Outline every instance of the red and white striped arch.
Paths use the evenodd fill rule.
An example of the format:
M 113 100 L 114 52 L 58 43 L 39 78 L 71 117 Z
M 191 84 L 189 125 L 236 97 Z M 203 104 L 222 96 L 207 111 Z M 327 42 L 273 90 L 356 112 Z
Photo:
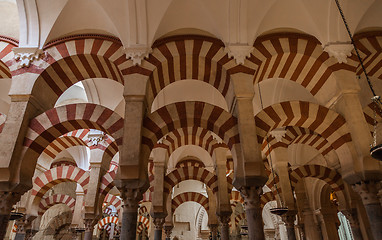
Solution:
M 18 46 L 18 42 L 10 38 L 2 36 L 0 36 L 0 79 L 3 78 L 11 78 L 12 76 L 10 69 L 10 68 L 15 62 L 14 58 L 14 54 L 12 50 L 13 48 Z
M 209 199 L 205 196 L 202 194 L 195 192 L 185 192 L 176 196 L 172 199 L 171 210 L 172 208 L 172 213 L 174 213 L 177 207 L 186 202 L 190 202 L 190 201 L 198 203 L 202 206 L 203 206 L 206 211 L 208 212 L 209 210 Z
M 44 150 L 42 154 L 44 154 L 48 156 L 53 159 L 55 159 L 58 154 L 62 151 L 71 147 L 78 146 L 88 146 L 86 142 L 83 139 L 71 136 L 61 136 L 49 144 Z
M 69 196 L 70 195 L 59 194 L 55 194 L 42 199 L 39 205 L 38 215 L 42 216 L 49 208 L 57 204 L 64 204 L 68 206 L 71 210 L 73 214 L 75 206 L 75 199 Z
M 89 173 L 77 167 L 71 166 L 60 166 L 46 171 L 34 179 L 32 190 L 32 211 L 36 211 L 36 215 L 41 200 L 47 191 L 57 184 L 65 182 L 75 182 L 79 184 L 83 188 L 85 195 L 87 191 L 87 185 L 89 182 Z
M 206 184 L 213 192 L 214 193 L 216 193 L 218 189 L 217 182 L 217 176 L 209 171 L 203 168 L 199 167 L 187 166 L 188 167 L 179 168 L 174 170 L 167 175 L 165 176 L 164 183 L 164 193 L 166 194 L 170 194 L 174 186 L 179 183 L 186 180 L 195 180 L 200 181 Z
M 328 141 L 320 135 L 311 130 L 305 128 L 292 126 L 289 126 L 284 129 L 286 130 L 285 137 L 282 138 L 282 141 L 278 142 L 273 136 L 268 136 L 268 138 L 263 140 L 262 148 L 265 155 L 268 156 L 271 151 L 279 147 L 287 148 L 290 144 L 306 144 L 314 148 L 320 152 L 324 156 L 330 152 L 334 150 Z M 269 141 L 269 147 L 267 141 Z
M 328 82 L 334 81 L 333 77 L 333 73 L 341 69 L 355 71 L 358 64 L 357 59 L 354 54 L 349 58 L 347 63 L 339 64 L 335 58 L 331 58 L 327 52 L 323 51 L 322 45 L 316 38 L 307 35 L 292 33 L 285 33 L 283 34 L 273 34 L 257 38 L 254 44 L 254 50 L 251 56 L 248 60 L 252 62 L 258 66 L 255 76 L 255 83 L 271 78 L 280 78 L 289 79 L 300 84 L 304 87 L 314 96 L 321 91 L 327 91 L 332 89 L 326 86 Z
M 147 208 L 145 207 L 147 206 L 140 206 L 138 210 L 138 214 L 141 215 L 147 214 L 148 212 Z
M 244 200 L 241 195 L 239 191 L 231 191 L 230 200 L 230 201 L 244 203 Z
M 246 215 L 244 211 L 243 213 L 236 215 L 235 220 L 235 226 L 237 226 L 240 222 L 240 221 L 244 219 L 244 220 L 246 219 Z M 232 226 L 232 222 L 230 220 L 229 224 L 230 228 Z
M 167 105 L 148 115 L 144 120 L 142 134 L 142 138 L 143 144 L 147 145 L 151 150 L 159 140 L 168 133 L 173 131 L 176 129 L 186 128 L 191 126 L 204 128 L 217 134 L 230 148 L 235 144 L 239 142 L 239 135 L 237 125 L 237 119 L 229 113 L 219 107 L 203 102 L 188 102 L 180 102 Z
M 118 145 L 122 144 L 123 124 L 123 119 L 111 110 L 102 106 L 93 104 L 86 103 L 84 104 L 72 104 L 54 108 L 43 113 L 31 120 L 27 132 L 24 142 L 26 149 L 25 157 L 27 157 L 29 162 L 33 158 L 37 159 L 48 145 L 60 136 L 69 132 L 80 129 L 97 129 L 105 132 L 111 135 L 115 139 Z
M 133 66 L 122 73 L 127 74 L 139 73 L 149 77 L 148 102 L 150 106 L 154 99 L 160 91 L 170 84 L 176 81 L 188 79 L 200 80 L 210 84 L 218 90 L 226 99 L 229 107 L 233 100 L 233 87 L 230 80 L 230 75 L 241 72 L 251 75 L 255 74 L 254 65 L 247 61 L 245 65 L 237 65 L 233 59 L 229 58 L 225 50 L 224 43 L 220 40 L 202 36 L 178 36 L 159 40 L 153 44 L 153 50 L 149 57 L 142 62 L 141 66 Z
M 167 134 L 165 138 L 158 144 L 154 147 L 163 147 L 167 149 L 169 156 L 178 148 L 185 145 L 194 145 L 199 146 L 207 151 L 212 156 L 214 149 L 218 147 L 224 147 L 228 148 L 226 144 L 218 142 L 215 137 L 211 133 L 211 132 L 206 129 L 201 128 L 193 126 L 194 127 L 188 127 L 177 129 Z
M 119 219 L 117 218 L 119 217 L 113 216 L 110 216 L 106 217 L 102 219 L 98 222 L 98 229 L 101 230 L 105 227 L 104 226 L 111 223 L 118 224 Z
M 186 158 L 188 159 L 183 159 L 178 162 L 177 163 L 175 167 L 175 168 L 190 167 L 198 167 L 205 168 L 205 164 L 201 161 L 196 159 L 192 159 Z
M 104 199 L 111 189 L 115 186 L 113 182 L 118 168 L 116 168 L 112 171 L 110 171 L 105 174 L 102 178 L 101 180 L 101 184 L 99 190 L 99 194 L 101 201 Z
M 354 36 L 356 45 L 359 51 L 364 62 L 364 65 L 369 76 L 379 78 L 377 79 L 382 79 L 382 32 L 378 31 L 379 32 L 369 32 L 358 34 Z M 363 75 L 362 69 L 359 64 L 357 70 L 357 75 Z
M 145 227 L 146 228 L 148 232 L 149 228 L 149 219 L 143 216 L 138 216 L 137 221 L 138 225 L 137 223 L 137 230 L 136 234 L 139 235 L 142 231 Z
M 312 177 L 317 178 L 322 180 L 331 186 L 332 189 L 337 192 L 343 190 L 344 188 L 344 183 L 342 178 L 340 174 L 336 171 L 327 167 L 319 165 L 304 165 L 293 170 L 290 174 L 290 179 L 292 187 L 295 187 L 298 182 L 302 179 L 308 177 Z
M 104 203 L 106 207 L 112 205 L 116 208 L 119 213 L 120 210 L 122 205 L 122 201 L 120 197 L 110 194 L 107 194 L 105 198 L 104 199 L 103 203 Z
M 104 78 L 111 79 L 123 84 L 123 78 L 120 69 L 126 68 L 128 64 L 123 49 L 121 42 L 113 37 L 98 35 L 81 35 L 68 37 L 49 43 L 44 47 L 45 57 L 29 67 L 29 70 L 21 69 L 12 69 L 12 75 L 17 75 L 25 73 L 26 71 L 34 73 L 37 79 L 34 90 L 44 88 L 47 95 L 53 98 L 52 101 L 55 102 L 64 91 L 79 81 L 91 78 Z
M 274 129 L 277 128 L 289 126 L 295 126 L 305 128 L 315 132 L 327 140 L 338 154 L 339 159 L 352 158 L 350 151 L 350 146 L 347 144 L 352 141 L 345 119 L 337 113 L 323 106 L 308 102 L 298 101 L 292 101 L 288 102 L 283 102 L 272 105 L 264 109 L 255 116 L 259 144 L 262 143 L 267 134 Z M 346 147 L 344 148 L 340 149 L 342 147 Z
M 274 193 L 275 192 L 265 192 L 267 193 L 263 193 L 260 198 L 260 205 L 263 210 L 264 207 L 268 202 L 276 200 Z

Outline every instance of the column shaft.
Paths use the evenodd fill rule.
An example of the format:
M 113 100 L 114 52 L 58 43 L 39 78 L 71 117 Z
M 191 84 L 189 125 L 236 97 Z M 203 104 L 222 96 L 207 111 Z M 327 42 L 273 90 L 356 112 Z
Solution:
M 242 195 L 244 199 L 245 205 L 246 216 L 247 220 L 249 240 L 265 240 L 263 225 L 262 216 L 262 210 L 260 206 L 260 196 L 262 192 L 262 187 L 246 187 L 241 189 L 240 190 Z
M 282 216 L 283 221 L 284 221 L 287 232 L 287 234 L 288 240 L 296 240 L 296 237 L 294 225 L 295 217 L 295 213 L 294 211 L 291 213 L 286 213 L 286 214 Z
M 382 239 L 382 208 L 378 198 L 378 191 L 376 183 L 371 181 L 369 182 L 363 182 L 353 185 L 353 189 L 360 195 L 368 217 L 372 234 L 373 234 L 374 239 Z

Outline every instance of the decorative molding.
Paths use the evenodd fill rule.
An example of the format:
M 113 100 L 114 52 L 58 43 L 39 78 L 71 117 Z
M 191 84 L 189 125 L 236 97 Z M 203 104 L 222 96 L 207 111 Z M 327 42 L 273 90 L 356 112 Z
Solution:
M 43 53 L 43 52 L 41 49 L 37 48 L 29 48 L 19 47 L 15 47 L 12 49 L 15 55 L 15 57 L 14 55 L 15 60 L 19 62 L 19 66 L 20 68 L 29 67 L 33 61 L 39 60 L 41 57 Z
M 345 42 L 336 42 L 332 43 L 327 43 L 327 44 L 323 46 L 323 50 L 328 53 L 330 57 L 335 57 L 339 63 L 347 63 L 347 57 L 350 57 L 352 53 L 351 53 L 353 49 L 353 45 L 351 43 Z
M 228 53 L 229 58 L 234 58 L 236 62 L 236 64 L 242 65 L 247 57 L 250 57 L 250 55 L 254 48 L 253 46 L 245 45 L 227 45 L 225 48 L 225 52 Z
M 148 57 L 151 52 L 152 52 L 152 48 L 148 47 L 145 45 L 136 45 L 132 47 L 128 47 L 123 50 L 125 50 L 126 58 L 132 60 L 134 65 L 141 65 L 143 59 Z
M 283 137 L 285 137 L 285 135 L 287 131 L 283 128 L 279 128 L 272 130 L 270 133 L 270 135 L 276 139 L 278 141 L 276 142 L 281 142 Z

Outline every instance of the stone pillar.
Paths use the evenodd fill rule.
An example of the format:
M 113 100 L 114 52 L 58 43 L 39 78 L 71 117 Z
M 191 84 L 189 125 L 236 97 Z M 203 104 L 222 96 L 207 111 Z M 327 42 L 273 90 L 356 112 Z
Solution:
M 94 219 L 84 219 L 85 232 L 84 236 L 84 240 L 92 240 L 93 234 L 94 229 L 95 221 Z
M 246 215 L 248 228 L 248 232 L 249 240 L 265 240 L 263 225 L 262 216 L 262 210 L 260 204 L 260 196 L 262 193 L 262 187 L 246 187 L 241 189 L 240 190 L 242 196 L 243 196 L 244 200 Z
M 367 182 L 363 182 L 353 185 L 353 190 L 360 195 L 368 217 L 371 229 L 374 239 L 382 239 L 382 209 L 377 195 L 378 193 L 377 184 L 372 181 Z
M 165 222 L 165 218 L 158 218 L 154 217 L 153 219 L 154 227 L 155 231 L 154 229 L 154 240 L 162 240 L 162 232 L 163 226 Z
M 218 213 L 218 217 L 221 228 L 221 235 L 220 239 L 223 240 L 229 240 L 229 228 L 230 216 L 232 215 L 219 215 Z
M 361 240 L 363 239 L 361 231 L 360 226 L 358 219 L 357 209 L 353 208 L 354 209 L 344 210 L 340 211 L 343 213 L 349 222 L 352 232 L 354 240 Z
M 217 224 L 209 224 L 209 228 L 211 233 L 212 240 L 217 240 L 218 226 Z
M 143 199 L 143 194 L 140 189 L 133 189 L 125 187 L 126 188 L 120 188 L 121 195 L 123 202 L 122 227 L 121 228 L 120 239 L 129 240 L 136 240 L 137 217 L 138 215 L 139 201 Z
M 321 208 L 321 209 L 317 211 L 317 215 L 320 220 L 321 224 L 321 228 L 323 237 L 324 240 L 339 240 L 338 229 L 340 223 L 338 218 L 337 213 L 335 208 Z
M 82 208 L 84 204 L 83 202 L 84 200 L 84 192 L 77 187 L 76 194 L 76 200 L 73 215 L 71 226 L 75 229 L 78 228 L 83 228 L 83 223 L 82 212 Z
M 21 194 L 20 193 L 6 192 L 0 192 L 0 239 L 2 239 L 5 237 L 10 216 L 10 213 L 12 209 L 12 206 L 17 203 L 20 199 L 21 198 Z
M 286 228 L 287 232 L 287 234 L 288 240 L 296 240 L 296 237 L 294 225 L 296 214 L 297 211 L 293 210 L 291 210 L 281 216 Z
M 171 235 L 173 227 L 173 225 L 165 225 L 164 227 L 166 238 L 166 240 L 170 240 L 171 239 Z

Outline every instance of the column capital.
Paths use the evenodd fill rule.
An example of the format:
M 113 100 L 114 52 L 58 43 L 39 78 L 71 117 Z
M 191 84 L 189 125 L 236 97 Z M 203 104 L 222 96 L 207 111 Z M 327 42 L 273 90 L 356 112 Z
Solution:
M 359 194 L 361 198 L 364 205 L 375 204 L 379 204 L 378 194 L 379 188 L 379 183 L 377 183 L 373 181 L 362 181 L 358 183 L 352 185 L 353 190 Z
M 358 219 L 357 211 L 354 207 L 353 209 L 348 209 L 340 211 L 345 215 L 345 216 L 349 222 L 350 225 L 353 229 L 354 227 L 358 228 L 360 227 Z
M 231 219 L 231 214 L 225 214 L 227 213 L 221 214 L 217 213 L 220 224 L 224 227 L 224 226 L 228 226 Z
M 260 208 L 260 196 L 262 193 L 262 187 L 258 186 L 245 186 L 239 189 L 242 196 L 244 199 L 244 204 L 246 209 Z
M 165 222 L 165 218 L 161 218 L 155 217 L 153 219 L 153 223 L 156 231 L 157 230 L 162 230 L 163 226 Z
M 22 193 L 14 192 L 5 192 L 1 191 L 0 194 L 0 215 L 7 215 L 11 212 L 12 208 L 12 206 L 18 202 L 20 200 Z
M 281 216 L 282 219 L 286 227 L 294 227 L 294 224 L 296 216 L 297 211 L 295 210 L 289 210 L 288 212 Z
M 174 226 L 172 225 L 165 225 L 164 228 L 165 233 L 166 237 L 166 238 L 170 238 L 172 233 L 172 230 Z
M 139 206 L 139 200 L 140 202 L 143 198 L 143 193 L 141 189 L 137 188 L 135 189 L 129 188 L 126 186 L 123 187 L 119 189 L 121 193 L 121 198 L 123 199 L 124 209 L 130 212 L 136 212 Z

